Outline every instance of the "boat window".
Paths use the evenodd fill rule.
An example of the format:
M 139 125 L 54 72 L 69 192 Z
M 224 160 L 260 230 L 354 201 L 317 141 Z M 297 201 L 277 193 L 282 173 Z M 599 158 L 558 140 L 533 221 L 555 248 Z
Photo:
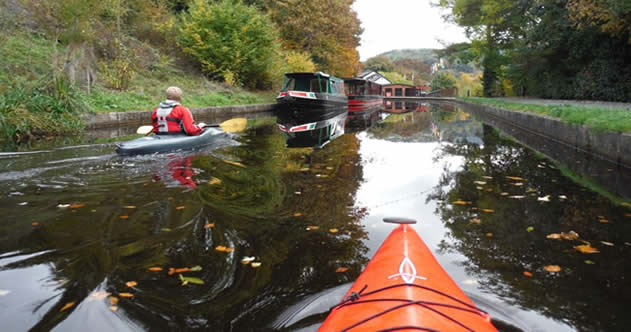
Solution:
M 326 79 L 317 79 L 317 78 L 311 80 L 311 84 L 310 89 L 311 92 L 328 92 L 328 89 L 327 84 L 328 80 Z
M 284 79 L 282 91 L 295 90 L 295 79 L 293 78 L 285 77 Z
M 395 96 L 402 96 L 402 88 L 395 88 Z

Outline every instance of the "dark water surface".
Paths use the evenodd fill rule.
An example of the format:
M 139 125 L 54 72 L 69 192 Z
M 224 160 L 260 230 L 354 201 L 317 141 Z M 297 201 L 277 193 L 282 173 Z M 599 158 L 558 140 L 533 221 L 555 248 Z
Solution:
M 560 166 L 457 108 L 430 106 L 429 110 L 393 115 L 367 129 L 349 130 L 322 149 L 288 148 L 274 118 L 252 120 L 246 132 L 200 151 L 124 158 L 114 154 L 112 142 L 42 148 L 36 153 L 0 153 L 0 330 L 115 331 L 160 330 L 265 331 L 284 310 L 307 296 L 353 281 L 394 226 L 380 222 L 385 216 L 403 216 L 419 220 L 416 229 L 454 280 L 482 308 L 500 320 L 527 331 L 625 331 L 631 324 L 628 308 L 631 299 L 631 207 L 624 201 L 582 186 L 561 173 Z M 576 232 L 577 240 L 547 239 L 547 235 Z M 573 247 L 588 244 L 600 252 L 583 254 Z M 260 267 L 240 263 L 244 256 L 253 256 Z M 547 272 L 544 267 L 558 264 L 560 272 Z M 625 172 L 606 166 L 601 172 Z M 335 272 L 340 267 L 350 268 L 344 273 Z M 295 326 L 309 326 L 313 320 Z

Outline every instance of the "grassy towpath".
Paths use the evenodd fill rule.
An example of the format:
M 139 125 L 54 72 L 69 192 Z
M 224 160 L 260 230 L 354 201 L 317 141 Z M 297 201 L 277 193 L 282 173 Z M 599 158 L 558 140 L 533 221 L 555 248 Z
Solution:
M 487 105 L 509 110 L 534 113 L 558 118 L 569 123 L 584 125 L 599 131 L 626 132 L 631 132 L 631 103 L 623 103 L 588 101 L 554 100 L 517 98 L 462 98 L 463 101 L 479 104 Z

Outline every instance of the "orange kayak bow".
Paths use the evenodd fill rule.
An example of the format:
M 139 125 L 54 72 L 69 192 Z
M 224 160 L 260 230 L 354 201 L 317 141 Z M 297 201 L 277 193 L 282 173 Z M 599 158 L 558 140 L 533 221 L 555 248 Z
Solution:
M 416 223 L 413 219 L 388 218 L 383 221 L 400 224 L 383 243 L 367 266 L 339 304 L 334 307 L 318 331 L 497 331 L 487 313 L 479 310 L 442 268 L 424 242 L 409 224 Z

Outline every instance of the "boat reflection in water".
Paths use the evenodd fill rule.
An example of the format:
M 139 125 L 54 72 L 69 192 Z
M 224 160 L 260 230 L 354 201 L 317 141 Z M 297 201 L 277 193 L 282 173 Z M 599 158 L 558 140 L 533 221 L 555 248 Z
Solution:
M 371 127 L 383 119 L 382 115 L 381 108 L 371 110 L 370 112 L 362 112 L 358 114 L 349 112 L 348 116 L 346 120 L 346 128 L 354 132 L 362 131 Z
M 344 134 L 345 124 L 348 111 L 347 98 L 344 92 L 344 81 L 340 79 L 321 72 L 315 73 L 286 73 L 282 89 L 277 98 L 276 116 L 279 127 L 285 136 L 289 147 L 313 147 L 322 148 L 332 140 Z
M 417 101 L 399 101 L 389 100 L 385 99 L 384 102 L 384 110 L 385 112 L 397 114 L 411 112 L 415 111 L 420 112 L 427 112 L 430 104 Z

